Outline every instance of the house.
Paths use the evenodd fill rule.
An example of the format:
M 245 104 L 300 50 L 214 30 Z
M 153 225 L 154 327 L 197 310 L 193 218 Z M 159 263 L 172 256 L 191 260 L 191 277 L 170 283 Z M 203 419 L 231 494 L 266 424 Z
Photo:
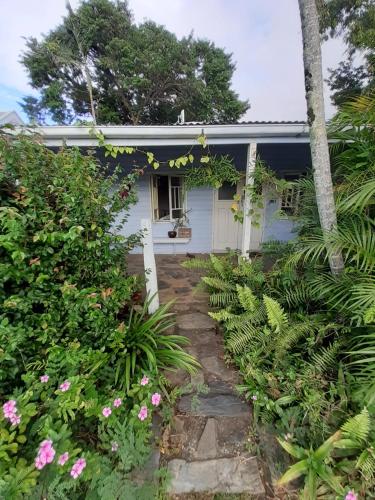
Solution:
M 0 111 L 0 126 L 9 125 L 20 126 L 25 124 L 16 111 Z
M 302 122 L 248 122 L 224 125 L 186 124 L 166 126 L 98 126 L 107 142 L 115 146 L 132 146 L 144 151 L 153 153 L 160 166 L 156 171 L 149 166 L 137 183 L 138 203 L 131 209 L 125 229 L 127 235 L 140 230 L 140 219 L 151 219 L 155 254 L 224 252 L 229 248 L 238 249 L 245 255 L 253 251 L 260 251 L 262 243 L 274 239 L 287 241 L 293 237 L 293 219 L 289 216 L 295 207 L 296 199 L 292 192 L 279 196 L 265 190 L 263 208 L 258 208 L 257 225 L 252 224 L 251 216 L 245 217 L 243 224 L 235 221 L 231 209 L 234 194 L 239 193 L 245 214 L 251 209 L 251 202 L 243 189 L 244 184 L 251 182 L 251 173 L 255 165 L 255 157 L 261 158 L 280 177 L 288 179 L 297 178 L 311 167 L 308 127 Z M 202 187 L 184 191 L 184 175 L 188 166 L 177 169 L 169 166 L 167 160 L 185 155 L 188 150 L 193 153 L 195 165 L 203 165 L 199 161 L 203 149 L 196 140 L 204 132 L 211 155 L 229 155 L 238 171 L 244 175 L 236 187 L 226 183 L 220 188 Z M 64 143 L 68 146 L 77 146 L 84 150 L 97 146 L 97 140 L 87 126 L 49 126 L 40 129 L 46 145 L 52 148 L 58 148 Z M 142 167 L 148 164 L 145 155 L 137 151 L 130 155 L 124 154 L 114 159 L 104 157 L 104 151 L 98 147 L 96 154 L 102 162 L 108 162 L 113 166 L 119 163 L 124 172 L 128 172 L 135 166 Z M 180 232 L 176 238 L 168 238 L 168 232 L 173 228 L 173 221 L 187 211 L 189 230 Z M 281 219 L 278 215 L 281 207 L 287 212 Z

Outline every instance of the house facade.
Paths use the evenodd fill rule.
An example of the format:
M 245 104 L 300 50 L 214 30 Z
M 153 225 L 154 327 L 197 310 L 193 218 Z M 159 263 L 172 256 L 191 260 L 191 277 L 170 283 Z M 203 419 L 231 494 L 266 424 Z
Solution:
M 137 183 L 138 203 L 132 207 L 124 230 L 127 235 L 141 230 L 141 219 L 151 220 L 154 249 L 156 254 L 175 254 L 225 252 L 228 248 L 240 250 L 243 255 L 260 250 L 262 243 L 275 239 L 286 241 L 294 237 L 292 215 L 296 200 L 293 192 L 278 196 L 264 189 L 262 207 L 253 207 L 243 188 L 245 184 L 251 183 L 251 173 L 255 166 L 255 158 L 259 158 L 280 177 L 290 180 L 297 178 L 311 167 L 308 127 L 303 122 L 254 122 L 229 125 L 214 125 L 192 124 L 165 126 L 98 126 L 108 143 L 114 146 L 131 146 L 143 151 L 152 152 L 159 165 L 157 171 L 148 166 Z M 202 148 L 196 140 L 203 133 L 206 139 L 210 155 L 227 155 L 241 174 L 241 180 L 233 186 L 226 182 L 218 189 L 204 187 L 185 190 L 184 179 L 188 166 L 178 168 L 169 166 L 168 160 L 179 157 L 191 152 L 194 158 L 193 166 L 203 165 L 199 160 L 202 154 Z M 116 159 L 105 157 L 103 149 L 97 148 L 97 142 L 89 128 L 72 126 L 48 126 L 40 129 L 45 144 L 54 149 L 63 145 L 79 147 L 83 149 L 96 148 L 96 154 L 102 163 L 108 163 L 113 167 L 119 164 L 124 174 L 136 167 L 142 168 L 148 165 L 145 154 L 137 151 L 130 155 L 118 155 Z M 243 224 L 235 221 L 231 208 L 235 193 L 240 197 L 239 206 L 247 213 L 257 210 L 256 225 L 250 216 L 246 216 Z M 176 220 L 181 218 L 186 213 L 185 228 L 179 231 L 176 238 L 170 238 L 167 233 L 172 230 Z M 281 208 L 286 214 L 279 216 Z M 142 248 L 137 248 L 134 252 L 142 252 Z

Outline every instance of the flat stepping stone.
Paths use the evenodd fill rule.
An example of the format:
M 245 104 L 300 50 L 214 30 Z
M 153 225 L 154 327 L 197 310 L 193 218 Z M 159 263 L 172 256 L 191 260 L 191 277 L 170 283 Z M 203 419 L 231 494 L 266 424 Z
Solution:
M 237 417 L 247 415 L 249 415 L 249 409 L 248 405 L 233 394 L 223 394 L 207 393 L 209 394 L 196 396 L 191 394 L 183 396 L 178 403 L 177 407 L 179 412 L 194 415 L 211 417 L 222 416 Z
M 208 357 L 200 357 L 200 361 L 203 368 L 205 372 L 211 373 L 215 378 L 220 379 L 226 381 L 233 381 L 236 377 L 235 372 L 226 366 L 225 362 L 217 356 L 210 356 Z
M 191 313 L 181 315 L 176 318 L 178 328 L 182 330 L 200 330 L 215 329 L 215 321 L 206 314 L 199 312 Z
M 168 486 L 168 490 L 170 494 L 209 493 L 225 493 L 234 494 L 245 493 L 257 496 L 265 496 L 265 491 L 260 476 L 256 457 L 243 456 L 188 462 L 184 460 L 178 459 L 171 460 L 168 465 L 168 470 L 171 480 Z

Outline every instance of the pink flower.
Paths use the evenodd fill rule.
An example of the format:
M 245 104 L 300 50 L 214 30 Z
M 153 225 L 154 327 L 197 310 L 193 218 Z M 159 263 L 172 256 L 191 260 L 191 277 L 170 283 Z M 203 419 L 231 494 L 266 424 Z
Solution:
M 58 464 L 62 466 L 64 465 L 69 458 L 69 454 L 70 453 L 66 452 L 62 454 L 61 454 L 59 458 L 58 459 Z
M 14 400 L 9 400 L 9 401 L 3 404 L 3 413 L 5 418 L 11 420 L 15 415 L 17 411 L 16 405 L 16 401 Z
M 111 447 L 111 451 L 114 452 L 116 452 L 117 451 L 119 446 L 117 442 L 113 442 Z
M 104 407 L 102 411 L 103 416 L 107 418 L 111 415 L 112 411 L 110 407 Z
M 113 403 L 113 405 L 116 409 L 117 408 L 122 404 L 122 399 L 120 398 L 116 398 Z
M 70 472 L 70 474 L 75 480 L 81 474 L 83 470 L 86 466 L 86 460 L 83 458 L 79 458 L 74 464 Z
M 53 447 L 53 442 L 50 440 L 45 440 L 40 443 L 38 453 L 34 463 L 35 463 L 35 467 L 40 470 L 41 469 L 47 464 L 51 463 L 54 459 L 56 453 Z
M 14 414 L 12 414 L 9 419 L 10 419 L 10 420 L 12 424 L 12 425 L 16 425 L 20 424 L 21 420 L 21 416 Z
M 40 470 L 46 465 L 46 463 L 43 458 L 39 455 L 37 455 L 37 456 L 34 463 L 36 468 Z
M 355 492 L 352 490 L 350 490 L 345 497 L 345 500 L 357 500 L 357 496 Z
M 49 449 L 52 448 L 53 443 L 52 440 L 45 440 L 41 442 L 39 446 L 39 450 Z
M 149 380 L 147 376 L 145 375 L 144 375 L 140 382 L 142 386 L 144 386 L 148 384 Z
M 46 373 L 45 375 L 40 376 L 40 381 L 43 383 L 47 383 L 49 379 L 49 377 Z
M 158 393 L 154 393 L 151 398 L 152 405 L 157 406 L 160 404 L 161 399 L 161 395 Z
M 138 418 L 142 421 L 146 419 L 148 414 L 148 411 L 146 406 L 142 406 L 138 414 Z
M 255 395 L 253 395 L 252 398 L 253 401 L 256 401 L 257 400 L 257 396 Z
M 39 451 L 39 455 L 42 460 L 47 464 L 52 463 L 56 453 L 53 447 L 49 448 L 42 449 Z
M 16 401 L 14 400 L 10 400 L 3 404 L 3 410 L 6 411 L 10 411 L 13 413 L 17 412 L 16 411 Z
M 63 382 L 59 387 L 62 392 L 64 392 L 68 391 L 71 385 L 71 383 L 67 380 Z

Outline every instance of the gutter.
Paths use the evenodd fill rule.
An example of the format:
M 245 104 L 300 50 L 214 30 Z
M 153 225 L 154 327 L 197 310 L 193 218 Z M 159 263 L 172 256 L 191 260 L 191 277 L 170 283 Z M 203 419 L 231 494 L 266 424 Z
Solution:
M 281 143 L 290 142 L 309 142 L 308 126 L 304 124 L 236 124 L 232 125 L 204 125 L 164 126 L 100 126 L 96 128 L 103 133 L 109 143 L 114 145 L 145 146 L 190 145 L 197 144 L 197 137 L 204 133 L 209 144 L 248 144 L 252 142 L 277 142 Z M 92 127 L 76 126 L 47 126 L 35 128 L 35 132 L 40 134 L 44 143 L 48 146 L 62 146 L 64 143 L 69 146 L 97 146 L 97 141 L 90 132 Z

